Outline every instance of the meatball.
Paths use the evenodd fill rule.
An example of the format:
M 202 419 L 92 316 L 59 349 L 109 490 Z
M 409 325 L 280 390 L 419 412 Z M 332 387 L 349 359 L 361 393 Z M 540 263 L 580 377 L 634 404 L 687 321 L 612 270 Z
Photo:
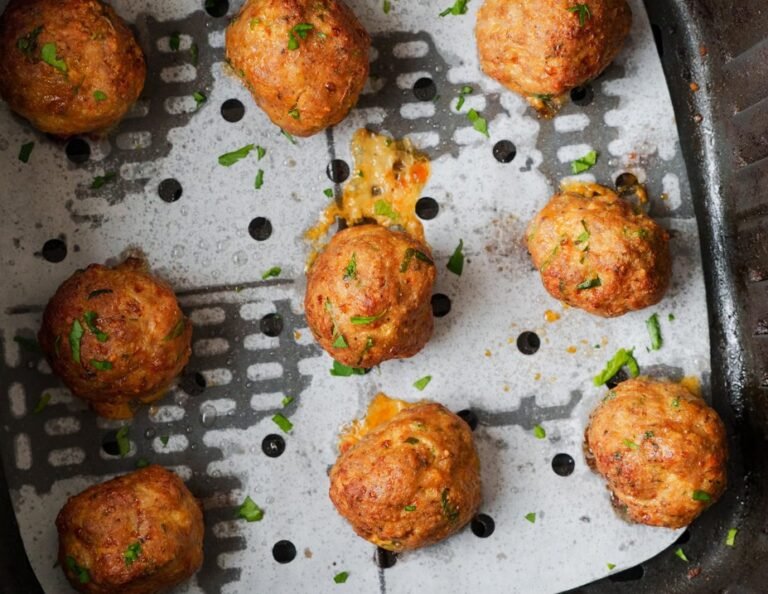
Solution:
M 233 69 L 243 80 L 257 103 L 274 123 L 288 133 L 300 136 L 309 136 L 341 121 L 356 103 L 368 77 L 370 37 L 351 10 L 340 0 L 248 0 L 226 31 L 226 57 Z
M 644 213 L 619 197 L 614 191 L 596 184 L 570 184 L 554 196 L 529 225 L 527 232 L 527 245 L 535 267 L 539 270 L 544 286 L 553 297 L 573 306 L 603 317 L 614 317 L 655 304 L 661 300 L 669 284 L 671 269 L 668 233 Z
M 120 121 L 139 96 L 144 86 L 146 71 L 144 57 L 132 33 L 111 7 L 97 0 L 11 0 L 0 20 L 0 94 L 12 109 L 41 131 L 62 137 L 86 133 L 104 133 Z
M 643 378 L 621 382 L 593 412 L 585 436 L 585 449 L 589 464 L 606 479 L 616 507 L 631 521 L 653 526 L 680 528 L 690 523 L 707 507 L 718 499 L 725 489 L 727 448 L 724 425 L 716 412 L 701 398 L 693 394 L 680 384 Z
M 57 516 L 56 522 L 59 538 L 58 560 L 72 586 L 78 591 L 91 594 L 148 594 L 163 591 L 186 580 L 202 566 L 204 527 L 201 506 L 177 475 L 159 466 L 152 465 L 145 468 L 91 487 L 69 499 Z
M 413 356 L 422 349 L 431 336 L 433 329 L 431 297 L 436 272 L 429 247 L 404 232 L 393 231 L 377 225 L 360 225 L 343 230 L 334 236 L 327 247 L 316 259 L 309 271 L 304 305 L 308 324 L 316 340 L 338 362 L 357 368 L 370 368 L 386 360 Z
M 375 428 L 339 457 L 330 474 L 330 497 L 339 513 L 349 521 L 358 535 L 383 548 L 395 551 L 409 550 L 436 543 L 455 533 L 468 523 L 478 510 L 481 500 L 481 489 L 479 460 L 470 429 L 462 419 L 437 403 L 421 403 L 404 409 L 393 418 Z
M 130 258 L 113 268 L 95 264 L 76 272 L 60 286 L 46 307 L 38 336 L 40 345 L 53 370 L 74 395 L 88 401 L 99 416 L 115 419 L 131 418 L 137 403 L 154 401 L 162 396 L 189 360 L 192 327 L 181 311 L 172 289 L 166 284 L 151 275 L 145 260 Z
M 484 72 L 510 89 L 528 98 L 538 107 L 597 77 L 618 54 L 630 30 L 632 15 L 626 0 L 592 0 L 585 4 L 570 0 L 556 0 L 545 2 L 538 0 L 485 0 L 477 14 L 476 35 L 481 66 Z

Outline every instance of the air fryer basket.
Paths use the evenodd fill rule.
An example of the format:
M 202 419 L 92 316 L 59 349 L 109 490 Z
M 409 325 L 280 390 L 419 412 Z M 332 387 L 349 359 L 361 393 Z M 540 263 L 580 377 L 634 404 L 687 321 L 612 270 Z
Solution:
M 748 0 L 735 7 L 715 0 L 646 2 L 672 96 L 701 236 L 709 306 L 712 365 L 711 388 L 715 405 L 729 427 L 731 454 L 728 491 L 723 499 L 681 536 L 691 564 L 685 565 L 668 550 L 640 566 L 576 590 L 582 592 L 763 592 L 768 574 L 768 526 L 764 518 L 768 503 L 768 461 L 764 453 L 768 431 L 768 347 L 761 345 L 768 331 L 761 317 L 767 315 L 765 293 L 768 286 L 768 249 L 767 236 L 768 197 L 760 195 L 759 180 L 768 178 L 768 12 L 759 0 Z M 41 591 L 24 552 L 0 465 L 0 591 L 17 593 Z M 737 548 L 723 547 L 724 535 L 730 527 L 739 527 Z M 693 94 L 689 85 L 693 80 L 701 89 Z

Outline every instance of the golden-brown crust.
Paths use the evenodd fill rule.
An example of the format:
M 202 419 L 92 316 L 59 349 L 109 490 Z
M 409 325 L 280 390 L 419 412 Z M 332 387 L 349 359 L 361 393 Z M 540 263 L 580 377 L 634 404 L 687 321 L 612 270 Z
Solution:
M 85 133 L 103 133 L 120 121 L 139 96 L 144 86 L 146 71 L 144 57 L 132 33 L 111 7 L 97 0 L 12 0 L 0 20 L 0 94 L 12 110 L 26 118 L 39 130 L 62 137 Z M 66 73 L 41 60 L 41 49 L 47 43 L 55 43 L 56 57 L 66 63 Z
M 620 383 L 593 412 L 585 436 L 585 447 L 590 465 L 606 479 L 617 507 L 631 521 L 654 526 L 680 528 L 690 523 L 708 506 L 721 496 L 726 487 L 727 442 L 723 423 L 714 410 L 680 384 L 643 378 L 638 378 Z
M 438 542 L 452 535 L 468 523 L 478 510 L 481 500 L 481 490 L 479 460 L 470 429 L 462 419 L 437 403 L 423 403 L 401 411 L 391 420 L 379 426 L 339 457 L 330 474 L 331 485 L 329 495 L 339 513 L 348 520 L 358 535 L 386 549 L 397 551 L 414 549 Z
M 89 488 L 68 500 L 57 516 L 56 525 L 59 535 L 59 562 L 72 586 L 80 592 L 92 594 L 151 594 L 165 590 L 186 580 L 202 566 L 204 526 L 201 506 L 177 475 L 158 466 L 152 465 L 145 468 Z M 73 564 L 88 571 L 88 580 L 83 584 Z
M 304 305 L 308 324 L 315 338 L 334 359 L 348 366 L 369 368 L 389 359 L 411 357 L 423 348 L 431 336 L 433 328 L 431 297 L 436 272 L 429 247 L 405 233 L 393 231 L 377 225 L 360 225 L 343 230 L 334 236 L 328 246 L 317 258 L 309 271 Z M 354 274 L 348 274 L 348 268 L 354 260 Z M 371 318 L 367 323 L 360 318 Z
M 556 97 L 598 76 L 616 56 L 630 30 L 632 15 L 626 0 L 590 0 L 587 4 L 589 15 L 584 14 L 583 25 L 575 6 L 580 3 L 575 0 L 485 0 L 477 14 L 476 35 L 481 67 L 485 73 L 512 90 L 525 96 L 544 95 Z
M 228 28 L 226 35 L 227 58 L 235 72 L 242 78 L 257 103 L 277 126 L 294 135 L 309 136 L 341 121 L 356 103 L 368 77 L 370 37 L 351 10 L 340 0 L 248 0 Z M 304 33 L 305 39 L 291 30 L 299 24 L 312 24 L 312 29 Z M 298 46 L 294 51 L 287 47 L 292 34 Z
M 594 184 L 571 184 L 554 196 L 529 225 L 525 239 L 535 267 L 539 269 L 544 286 L 553 297 L 570 305 L 604 317 L 614 317 L 655 304 L 661 300 L 669 284 L 671 269 L 668 233 L 647 215 L 629 204 L 608 188 Z
M 89 401 L 97 413 L 108 418 L 129 418 L 133 415 L 131 407 L 139 402 L 149 402 L 162 396 L 189 359 L 192 327 L 181 311 L 172 288 L 150 274 L 145 261 L 133 257 L 113 268 L 95 264 L 74 274 L 60 286 L 46 307 L 38 336 L 41 347 L 52 368 L 74 395 Z M 79 363 L 70 340 L 76 319 L 82 330 L 82 337 L 76 341 L 80 346 Z M 96 331 L 88 323 L 90 317 Z

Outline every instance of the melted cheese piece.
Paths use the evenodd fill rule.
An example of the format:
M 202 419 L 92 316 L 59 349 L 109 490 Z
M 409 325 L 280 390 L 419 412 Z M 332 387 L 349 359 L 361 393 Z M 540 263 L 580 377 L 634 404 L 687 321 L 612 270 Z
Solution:
M 343 429 L 339 439 L 339 449 L 342 454 L 355 445 L 366 435 L 379 426 L 394 418 L 402 410 L 412 407 L 416 404 L 397 399 L 391 398 L 383 393 L 378 393 L 370 403 L 365 417 L 354 421 L 348 426 Z
M 374 220 L 382 226 L 399 225 L 414 237 L 424 240 L 423 226 L 415 214 L 415 206 L 430 175 L 430 166 L 428 158 L 417 150 L 409 140 L 398 140 L 363 129 L 355 131 L 350 148 L 356 164 L 345 187 L 340 202 L 328 205 L 317 224 L 308 230 L 305 235 L 316 251 L 337 217 L 343 219 L 351 226 L 366 220 Z

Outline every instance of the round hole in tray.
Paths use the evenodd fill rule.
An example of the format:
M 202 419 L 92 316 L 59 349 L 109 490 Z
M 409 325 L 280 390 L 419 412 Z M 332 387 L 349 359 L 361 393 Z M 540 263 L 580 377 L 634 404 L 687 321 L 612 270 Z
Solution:
M 465 409 L 455 413 L 461 418 L 465 421 L 473 432 L 476 428 L 479 422 L 477 415 L 470 409 Z
M 65 242 L 60 239 L 52 239 L 45 242 L 42 249 L 42 255 L 45 260 L 52 263 L 57 263 L 63 261 L 66 257 L 68 249 Z
M 262 450 L 267 457 L 275 458 L 279 457 L 284 452 L 286 445 L 284 438 L 282 436 L 275 434 L 269 434 L 262 440 Z
M 513 161 L 516 155 L 516 146 L 509 140 L 500 140 L 493 146 L 493 155 L 496 160 L 501 163 L 509 163 Z
M 594 98 L 594 91 L 590 85 L 576 87 L 570 91 L 570 96 L 571 100 L 575 105 L 584 106 L 591 104 Z
M 91 152 L 91 148 L 87 141 L 80 138 L 73 138 L 67 142 L 65 149 L 67 157 L 70 161 L 76 164 L 82 164 L 89 160 Z
M 481 538 L 486 538 L 492 535 L 495 529 L 495 522 L 491 517 L 485 514 L 479 514 L 473 518 L 471 522 L 471 531 L 477 536 Z
M 258 241 L 265 241 L 272 235 L 272 225 L 268 218 L 262 217 L 255 217 L 249 224 L 248 231 L 252 238 Z
M 613 389 L 619 384 L 629 379 L 628 373 L 622 368 L 612 377 L 608 380 L 607 380 L 605 384 L 608 389 Z
M 335 183 L 342 183 L 347 180 L 350 174 L 350 169 L 348 164 L 344 160 L 338 159 L 331 160 L 326 169 L 326 173 L 329 179 Z
M 176 179 L 168 178 L 161 182 L 158 187 L 158 194 L 163 201 L 170 203 L 177 201 L 182 196 L 183 190 L 182 186 Z
M 418 217 L 423 220 L 429 220 L 433 219 L 438 215 L 439 209 L 439 205 L 436 200 L 430 197 L 422 197 L 416 202 L 415 211 Z
M 374 561 L 377 566 L 382 569 L 387 569 L 392 567 L 396 564 L 397 560 L 397 554 L 393 552 L 378 546 L 374 554 Z
M 203 393 L 207 386 L 206 380 L 202 373 L 198 372 L 185 372 L 180 379 L 180 386 L 189 396 L 197 396 Z
M 517 337 L 517 346 L 520 352 L 527 355 L 535 354 L 540 349 L 540 338 L 535 332 L 529 331 L 524 331 Z
M 444 317 L 451 311 L 451 302 L 450 298 L 443 294 L 437 293 L 431 297 L 431 304 L 434 317 Z
M 570 475 L 573 473 L 575 466 L 575 461 L 569 454 L 563 453 L 557 453 L 552 460 L 552 468 L 557 475 L 565 477 Z
M 625 172 L 616 177 L 615 183 L 616 189 L 620 191 L 623 189 L 634 188 L 638 183 L 637 177 L 633 173 Z
M 227 14 L 229 8 L 229 4 L 228 0 L 204 0 L 204 6 L 206 11 L 210 16 L 217 17 L 221 17 Z
M 433 80 L 427 77 L 422 77 L 415 82 L 413 86 L 413 92 L 416 98 L 421 101 L 431 101 L 437 96 L 437 88 Z
M 690 530 L 686 529 L 678 538 L 675 542 L 674 544 L 676 545 L 680 545 L 685 544 L 689 542 L 691 537 Z
M 279 314 L 271 313 L 260 319 L 260 329 L 263 334 L 270 337 L 277 337 L 282 333 L 283 327 L 283 319 Z
M 615 574 L 609 575 L 609 579 L 614 582 L 622 582 L 635 581 L 639 580 L 643 577 L 644 573 L 644 569 L 642 565 L 638 565 Z
M 120 456 L 120 451 L 116 436 L 118 431 L 112 430 L 105 433 L 102 439 L 102 450 L 107 454 L 111 456 Z
M 296 549 L 293 543 L 287 540 L 281 540 L 273 545 L 272 552 L 274 559 L 279 563 L 285 564 L 291 562 L 296 556 Z
M 224 102 L 221 107 L 221 116 L 227 121 L 233 123 L 240 121 L 244 116 L 245 108 L 242 102 L 237 99 L 229 99 Z

